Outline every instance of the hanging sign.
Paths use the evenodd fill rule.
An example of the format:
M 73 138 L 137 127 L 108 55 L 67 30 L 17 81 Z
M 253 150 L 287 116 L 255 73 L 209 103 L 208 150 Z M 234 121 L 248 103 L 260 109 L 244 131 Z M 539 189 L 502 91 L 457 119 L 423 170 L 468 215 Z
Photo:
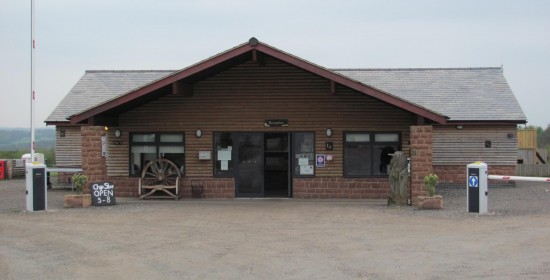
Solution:
M 101 136 L 101 142 L 102 152 L 102 156 L 104 157 L 108 156 L 107 147 L 107 138 L 104 134 L 104 136 Z
M 267 127 L 287 127 L 288 125 L 288 120 L 286 119 L 274 119 L 272 120 L 265 120 L 264 122 L 264 126 Z

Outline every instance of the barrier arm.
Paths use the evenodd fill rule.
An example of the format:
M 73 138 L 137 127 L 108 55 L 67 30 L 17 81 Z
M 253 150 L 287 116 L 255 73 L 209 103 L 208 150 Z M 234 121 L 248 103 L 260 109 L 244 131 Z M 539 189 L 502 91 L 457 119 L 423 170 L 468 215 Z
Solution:
M 550 178 L 538 177 L 515 176 L 510 176 L 492 175 L 488 175 L 488 179 L 491 180 L 496 180 L 515 181 L 524 181 L 537 182 L 541 182 L 550 183 Z

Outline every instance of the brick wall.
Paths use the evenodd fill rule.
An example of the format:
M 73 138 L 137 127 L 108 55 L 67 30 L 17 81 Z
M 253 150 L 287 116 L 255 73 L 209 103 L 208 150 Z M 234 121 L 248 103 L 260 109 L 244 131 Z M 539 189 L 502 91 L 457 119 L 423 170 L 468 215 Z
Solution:
M 424 189 L 424 176 L 434 172 L 432 164 L 432 140 L 433 130 L 432 126 L 411 126 L 411 150 L 410 154 L 411 160 L 411 177 L 412 199 L 414 203 L 416 197 L 420 195 L 426 195 L 426 191 Z
M 101 151 L 102 153 L 101 136 L 105 133 L 103 127 L 91 126 L 81 126 L 82 156 L 82 164 L 83 174 L 88 177 L 88 182 L 84 189 L 84 193 L 89 193 L 89 185 L 93 182 L 100 182 L 106 180 L 107 168 L 105 157 L 102 156 Z
M 203 190 L 201 197 L 204 198 L 235 198 L 235 185 L 234 178 L 218 178 L 198 177 L 192 178 L 186 177 L 182 179 L 180 186 L 180 198 L 192 198 L 191 185 L 196 186 L 202 186 Z
M 328 177 L 317 177 L 313 178 L 295 178 L 293 186 L 293 198 L 300 198 L 318 199 L 322 198 L 347 199 L 386 199 L 389 191 L 389 182 L 387 178 L 350 178 Z
M 466 184 L 466 165 L 439 165 L 434 167 L 434 173 L 438 175 L 440 184 L 455 185 Z M 516 166 L 500 166 L 488 165 L 488 173 L 492 175 L 515 175 L 516 171 Z M 488 183 L 491 185 L 499 185 L 506 184 L 506 182 L 496 180 L 492 180 Z

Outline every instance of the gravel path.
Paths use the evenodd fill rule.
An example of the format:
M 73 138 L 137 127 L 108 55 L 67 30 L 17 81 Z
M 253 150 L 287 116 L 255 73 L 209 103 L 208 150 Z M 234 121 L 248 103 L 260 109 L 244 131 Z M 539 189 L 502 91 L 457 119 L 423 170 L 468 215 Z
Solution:
M 60 189 L 48 190 L 48 212 L 25 213 L 24 180 L 0 181 L 0 279 L 496 279 L 550 279 L 550 186 L 521 183 L 514 187 L 489 188 L 489 215 L 467 214 L 465 188 L 438 188 L 445 200 L 445 210 L 420 211 L 410 207 L 387 207 L 384 201 L 350 200 L 241 199 L 219 200 L 156 200 L 142 201 L 131 198 L 117 198 L 117 206 L 63 209 L 62 197 L 71 191 Z

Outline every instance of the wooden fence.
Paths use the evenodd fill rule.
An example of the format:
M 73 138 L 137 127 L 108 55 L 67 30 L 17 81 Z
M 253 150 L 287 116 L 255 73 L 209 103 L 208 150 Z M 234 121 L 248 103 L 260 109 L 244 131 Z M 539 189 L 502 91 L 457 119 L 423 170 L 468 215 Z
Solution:
M 542 177 L 550 177 L 550 164 L 518 164 L 516 167 L 516 175 L 519 176 Z

